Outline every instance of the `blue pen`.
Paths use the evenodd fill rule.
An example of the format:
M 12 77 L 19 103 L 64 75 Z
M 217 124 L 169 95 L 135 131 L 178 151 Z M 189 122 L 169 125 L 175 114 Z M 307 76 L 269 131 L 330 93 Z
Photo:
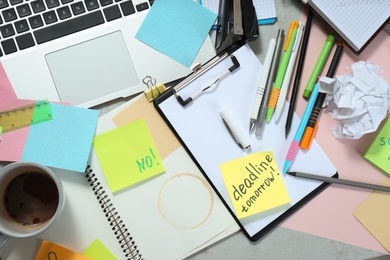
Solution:
M 283 173 L 287 172 L 292 162 L 295 158 L 299 148 L 299 144 L 303 135 L 305 129 L 307 124 L 307 122 L 311 114 L 316 98 L 317 100 L 319 84 L 317 83 L 316 83 L 311 94 L 307 105 L 297 130 L 293 139 L 290 145 L 285 161 L 283 169 Z

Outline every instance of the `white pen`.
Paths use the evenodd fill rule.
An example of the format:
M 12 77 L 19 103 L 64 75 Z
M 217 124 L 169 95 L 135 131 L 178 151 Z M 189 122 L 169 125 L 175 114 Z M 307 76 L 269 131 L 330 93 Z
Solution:
M 276 43 L 276 40 L 272 37 L 269 42 L 268 47 L 265 58 L 264 63 L 262 67 L 259 83 L 256 93 L 254 102 L 251 113 L 250 120 L 250 125 L 249 130 L 250 132 L 254 129 L 263 97 L 265 86 L 267 82 L 268 77 L 272 61 L 274 51 Z
M 279 119 L 283 108 L 285 103 L 286 97 L 288 90 L 288 86 L 289 86 L 296 59 L 298 53 L 304 29 L 304 25 L 301 21 L 297 30 L 297 33 L 290 58 L 285 74 L 282 85 L 280 91 L 278 100 L 276 105 L 274 115 L 275 121 L 276 123 Z
M 284 30 L 279 28 L 277 36 L 275 48 L 272 60 L 269 74 L 264 92 L 263 100 L 260 109 L 256 123 L 256 130 L 255 132 L 256 136 L 261 137 L 263 132 L 263 127 L 266 120 L 266 116 L 268 104 L 269 99 L 274 82 L 280 60 L 280 57 L 283 49 L 284 35 Z
M 220 111 L 220 115 L 223 121 L 226 125 L 229 131 L 233 137 L 236 142 L 240 145 L 242 149 L 246 149 L 250 147 L 250 144 L 248 140 L 233 117 L 226 107 L 225 109 L 224 109 Z

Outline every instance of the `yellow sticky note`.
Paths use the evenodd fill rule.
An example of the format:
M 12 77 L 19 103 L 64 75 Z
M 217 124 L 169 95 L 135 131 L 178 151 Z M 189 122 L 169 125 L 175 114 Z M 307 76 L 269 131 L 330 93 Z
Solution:
M 272 152 L 259 152 L 221 164 L 220 167 L 227 190 L 238 218 L 243 218 L 291 202 L 282 178 L 274 160 L 274 156 Z
M 74 252 L 66 248 L 45 240 L 44 239 L 35 258 L 35 260 L 52 260 L 63 259 L 82 260 L 90 260 L 90 258 Z
M 108 184 L 112 193 L 135 184 L 162 173 L 165 171 L 164 167 L 144 119 L 140 119 L 95 137 L 93 143 L 94 148 Z
M 364 157 L 373 164 L 388 174 L 390 174 L 390 119 L 389 117 L 381 129 L 365 154 Z
M 102 259 L 107 260 L 118 260 L 99 239 L 96 239 L 87 249 L 86 248 L 82 254 L 92 260 L 98 260 Z

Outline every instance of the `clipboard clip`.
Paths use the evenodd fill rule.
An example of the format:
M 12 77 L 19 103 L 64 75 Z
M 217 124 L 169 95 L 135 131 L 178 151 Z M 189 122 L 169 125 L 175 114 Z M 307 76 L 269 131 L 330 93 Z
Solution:
M 210 65 L 203 68 L 199 69 L 197 73 L 183 84 L 176 86 L 173 90 L 173 92 L 177 99 L 180 104 L 184 107 L 206 92 L 211 90 L 217 87 L 218 83 L 227 76 L 240 67 L 240 64 L 235 56 L 232 54 L 225 53 L 224 55 L 214 62 Z M 179 91 L 191 82 L 197 78 L 201 75 L 206 71 L 217 64 L 226 57 L 230 57 L 233 64 L 226 72 L 217 78 L 210 84 L 202 89 L 198 92 L 184 100 L 177 92 Z

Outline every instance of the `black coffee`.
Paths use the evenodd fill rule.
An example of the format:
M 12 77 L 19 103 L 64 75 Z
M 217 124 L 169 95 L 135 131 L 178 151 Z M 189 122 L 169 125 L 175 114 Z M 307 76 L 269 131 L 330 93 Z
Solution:
M 51 218 L 55 214 L 59 200 L 59 194 L 55 183 L 51 177 L 42 173 L 32 172 L 28 172 L 20 175 L 11 181 L 7 187 L 4 196 L 5 207 L 12 219 L 23 225 L 35 226 L 45 222 Z

